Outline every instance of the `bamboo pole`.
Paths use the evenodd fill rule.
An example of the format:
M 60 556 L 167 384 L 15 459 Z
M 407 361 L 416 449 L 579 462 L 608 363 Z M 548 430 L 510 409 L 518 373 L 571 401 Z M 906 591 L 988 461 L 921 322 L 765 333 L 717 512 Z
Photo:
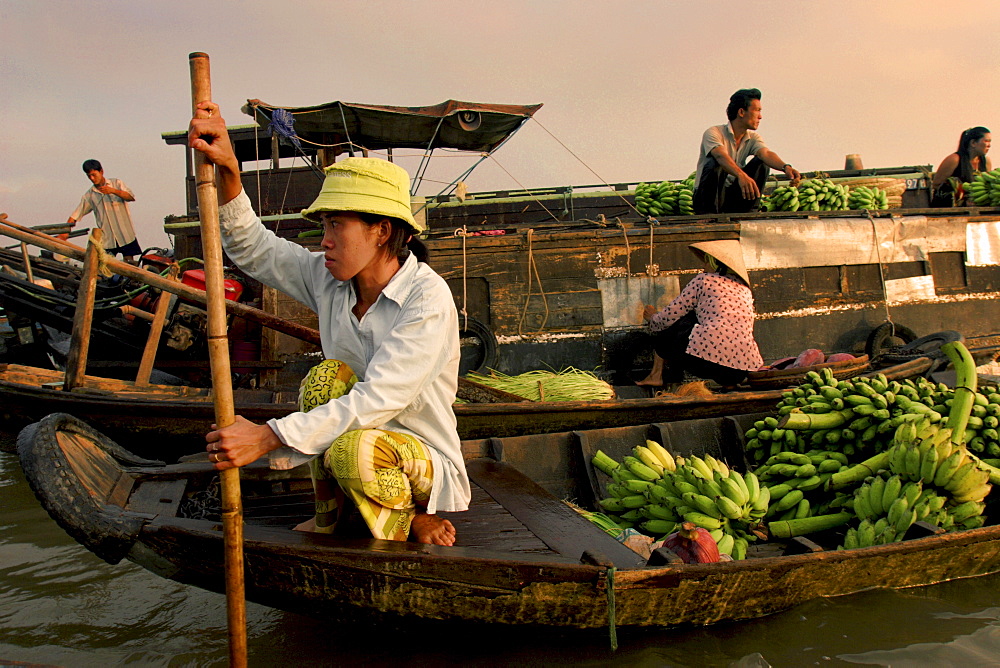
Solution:
M 228 312 L 255 322 L 303 341 L 320 345 L 320 334 L 317 330 L 281 318 L 253 307 L 231 300 L 226 300 L 225 305 Z M 106 266 L 115 273 L 172 293 L 191 301 L 203 304 L 207 304 L 207 296 L 205 291 L 185 285 L 179 282 L 172 282 L 157 274 L 109 257 L 106 261 Z M 85 255 L 84 249 L 59 239 L 17 224 L 7 220 L 6 214 L 0 214 L 0 235 L 5 235 L 78 260 L 83 260 Z
M 167 313 L 171 300 L 166 291 L 162 291 L 158 300 L 151 324 L 149 334 L 140 363 L 135 382 L 136 387 L 148 387 L 151 373 Z M 176 281 L 178 266 L 175 264 L 170 267 L 168 279 L 172 281 Z
M 96 291 L 96 283 L 99 271 L 99 246 L 102 241 L 102 230 L 93 229 L 86 251 L 83 271 L 78 289 L 72 327 L 70 349 L 68 355 L 63 389 L 68 392 L 83 384 L 86 372 Z
M 196 180 L 208 300 L 208 340 L 213 386 L 216 426 L 221 429 L 235 422 L 235 410 L 231 385 L 221 244 L 218 217 L 218 203 L 215 182 L 215 168 L 199 151 L 195 155 Z M 227 610 L 230 658 L 230 666 L 246 666 L 247 660 L 243 552 L 243 518 L 238 467 L 220 471 L 222 486 L 222 514 L 224 539 Z M 199 103 L 211 100 L 211 88 L 209 58 L 205 53 L 196 52 L 189 54 L 193 114 Z
M 20 245 L 22 254 L 25 271 L 28 282 L 34 283 L 33 273 L 26 243 L 22 241 Z

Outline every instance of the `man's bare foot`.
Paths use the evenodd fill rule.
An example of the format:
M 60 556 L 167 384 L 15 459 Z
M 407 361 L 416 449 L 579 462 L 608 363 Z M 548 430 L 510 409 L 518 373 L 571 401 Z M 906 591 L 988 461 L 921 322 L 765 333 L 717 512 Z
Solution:
M 410 534 L 410 539 L 416 542 L 435 545 L 450 546 L 454 545 L 456 538 L 456 530 L 451 522 L 436 515 L 418 512 L 411 521 Z

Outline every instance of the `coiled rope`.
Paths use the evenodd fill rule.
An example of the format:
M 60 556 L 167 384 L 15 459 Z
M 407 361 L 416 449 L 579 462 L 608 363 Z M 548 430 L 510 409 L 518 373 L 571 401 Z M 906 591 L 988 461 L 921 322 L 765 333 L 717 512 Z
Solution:
M 96 255 L 98 263 L 97 270 L 100 276 L 107 278 L 111 277 L 114 273 L 107 266 L 108 257 L 109 257 L 103 246 L 103 243 L 94 238 L 94 229 L 92 229 L 88 237 L 88 244 L 94 244 L 96 251 Z

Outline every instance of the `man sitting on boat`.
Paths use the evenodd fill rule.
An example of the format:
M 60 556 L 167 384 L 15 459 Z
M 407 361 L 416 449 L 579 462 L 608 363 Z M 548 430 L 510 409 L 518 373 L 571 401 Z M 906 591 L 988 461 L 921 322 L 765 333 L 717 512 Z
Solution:
M 743 213 L 758 210 L 762 190 L 771 169 L 781 170 L 789 179 L 793 187 L 802 179 L 800 173 L 769 149 L 756 131 L 761 119 L 761 91 L 755 88 L 738 90 L 731 96 L 727 109 L 728 124 L 710 127 L 703 135 L 696 171 L 693 207 L 696 214 L 715 213 Z
M 763 361 L 753 335 L 755 314 L 752 294 L 739 240 L 718 240 L 692 244 L 688 247 L 705 263 L 705 271 L 694 277 L 668 306 L 658 312 L 654 306 L 646 305 L 643 316 L 648 320 L 657 361 L 651 374 L 641 384 L 658 385 L 682 382 L 686 371 L 698 377 L 711 379 L 724 386 L 734 386 L 743 381 L 749 372 L 761 368 Z
M 314 531 L 332 532 L 344 496 L 354 503 L 375 538 L 450 545 L 455 543 L 455 526 L 435 512 L 467 510 L 471 494 L 453 412 L 460 356 L 456 307 L 446 282 L 411 253 L 406 244 L 424 229 L 411 215 L 409 174 L 395 164 L 374 158 L 347 158 L 328 167 L 321 193 L 302 216 L 323 225 L 322 253 L 313 253 L 268 231 L 253 211 L 241 184 L 239 165 L 216 104 L 201 103 L 190 126 L 189 145 L 216 165 L 220 225 L 226 252 L 246 273 L 310 306 L 317 312 L 326 362 L 312 372 L 304 383 L 299 412 L 259 425 L 238 416 L 234 424 L 207 434 L 208 452 L 217 469 L 243 466 L 268 453 L 272 468 L 287 468 L 311 460 L 317 504 Z

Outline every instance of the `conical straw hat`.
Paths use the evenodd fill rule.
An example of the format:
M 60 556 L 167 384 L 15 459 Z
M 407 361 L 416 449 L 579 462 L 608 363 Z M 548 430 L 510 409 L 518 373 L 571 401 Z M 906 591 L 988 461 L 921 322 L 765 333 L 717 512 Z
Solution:
M 703 254 L 711 255 L 719 262 L 725 265 L 744 280 L 749 287 L 750 282 L 748 273 L 744 262 L 741 245 L 738 240 L 715 240 L 690 244 L 689 247 L 696 256 L 703 260 Z

